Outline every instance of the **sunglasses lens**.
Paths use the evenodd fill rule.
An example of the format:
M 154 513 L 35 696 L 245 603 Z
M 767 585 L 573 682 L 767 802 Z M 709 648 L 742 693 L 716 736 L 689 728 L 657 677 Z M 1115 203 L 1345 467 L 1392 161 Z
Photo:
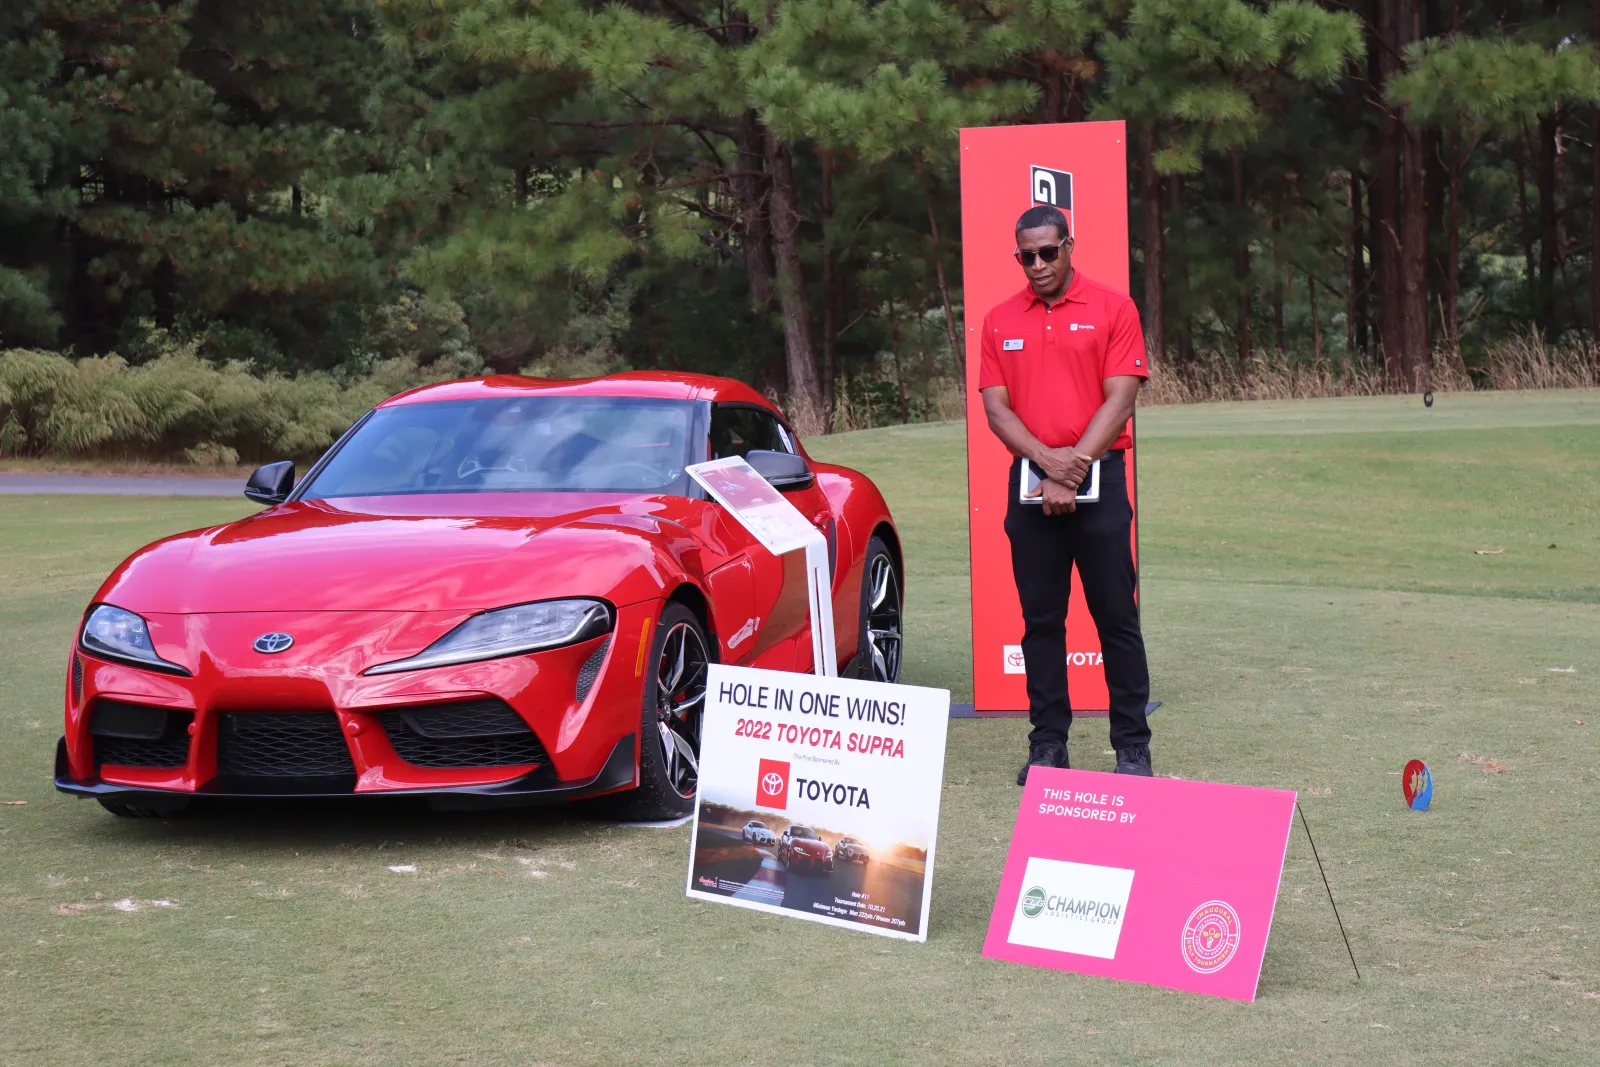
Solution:
M 1015 255 L 1022 266 L 1031 268 L 1035 263 L 1036 258 L 1048 263 L 1056 261 L 1061 250 L 1060 245 L 1043 247 L 1038 250 L 1018 250 Z

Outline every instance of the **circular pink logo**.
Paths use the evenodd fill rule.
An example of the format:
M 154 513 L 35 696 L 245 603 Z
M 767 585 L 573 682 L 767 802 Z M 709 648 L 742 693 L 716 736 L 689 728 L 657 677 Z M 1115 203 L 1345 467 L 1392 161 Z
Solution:
M 1182 930 L 1181 947 L 1185 962 L 1194 971 L 1204 974 L 1215 973 L 1227 965 L 1237 952 L 1241 935 L 1241 924 L 1238 914 L 1231 905 L 1219 900 L 1212 900 L 1199 905 L 1190 915 Z

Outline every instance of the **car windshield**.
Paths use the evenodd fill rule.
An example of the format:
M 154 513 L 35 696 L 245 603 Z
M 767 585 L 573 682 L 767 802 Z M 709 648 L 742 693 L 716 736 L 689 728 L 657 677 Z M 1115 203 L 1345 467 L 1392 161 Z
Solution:
M 790 829 L 791 836 L 794 838 L 811 839 L 817 839 L 817 834 L 811 828 L 803 826 L 795 826 Z
M 757 821 L 753 821 L 748 824 L 750 828 L 757 829 L 766 829 L 764 823 Z
M 421 402 L 377 409 L 300 494 L 300 499 L 405 494 L 534 491 L 587 491 L 687 495 L 689 482 L 682 469 L 690 462 L 696 407 L 692 401 L 610 397 L 527 396 L 508 398 Z

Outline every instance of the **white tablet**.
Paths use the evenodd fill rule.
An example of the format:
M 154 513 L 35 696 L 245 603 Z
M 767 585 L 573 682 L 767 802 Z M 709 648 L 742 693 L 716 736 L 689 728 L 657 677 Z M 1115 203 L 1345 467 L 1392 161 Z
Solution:
M 1020 470 L 1019 487 L 1019 503 L 1042 505 L 1044 476 L 1031 461 L 1019 457 Z M 1100 490 L 1100 459 L 1093 462 L 1079 487 L 1076 502 L 1080 504 L 1098 502 Z

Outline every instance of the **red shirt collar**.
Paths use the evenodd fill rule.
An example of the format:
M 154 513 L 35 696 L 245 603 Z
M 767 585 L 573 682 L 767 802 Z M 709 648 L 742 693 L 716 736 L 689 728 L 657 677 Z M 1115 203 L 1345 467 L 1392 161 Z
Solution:
M 1085 278 L 1081 270 L 1074 268 L 1073 278 L 1058 303 L 1074 302 L 1079 303 L 1087 303 Z M 1033 290 L 1029 284 L 1017 295 L 1025 300 L 1025 309 L 1031 309 L 1036 304 L 1044 305 L 1044 301 Z

